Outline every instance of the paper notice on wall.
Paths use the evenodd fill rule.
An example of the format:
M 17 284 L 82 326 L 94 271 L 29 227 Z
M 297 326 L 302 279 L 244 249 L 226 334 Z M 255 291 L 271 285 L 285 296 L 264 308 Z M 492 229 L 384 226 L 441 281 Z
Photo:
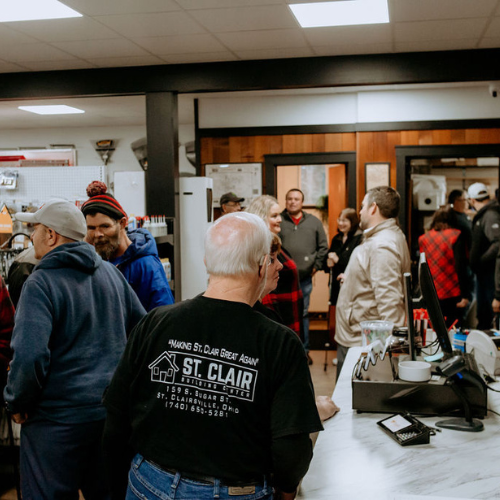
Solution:
M 12 218 L 6 206 L 7 205 L 3 205 L 0 211 L 0 233 L 5 233 L 12 234 L 13 230 L 13 223 Z

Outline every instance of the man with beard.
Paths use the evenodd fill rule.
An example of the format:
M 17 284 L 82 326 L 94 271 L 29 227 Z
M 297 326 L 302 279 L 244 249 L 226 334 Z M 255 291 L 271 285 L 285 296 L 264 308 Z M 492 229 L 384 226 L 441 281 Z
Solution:
M 99 181 L 93 181 L 87 188 L 87 193 L 90 198 L 82 205 L 82 211 L 85 216 L 87 225 L 87 232 L 86 241 L 94 246 L 98 254 L 105 260 L 117 266 L 136 293 L 147 312 L 156 307 L 174 303 L 174 299 L 167 280 L 163 267 L 159 258 L 155 241 L 152 235 L 146 229 L 138 229 L 127 232 L 128 217 L 121 205 L 112 195 L 108 194 L 106 185 Z
M 391 187 L 380 186 L 369 190 L 364 197 L 360 212 L 360 227 L 364 232 L 362 242 L 354 250 L 349 261 L 340 290 L 336 310 L 336 330 L 335 339 L 338 343 L 337 356 L 338 363 L 337 368 L 339 374 L 349 347 L 361 346 L 361 334 L 360 321 L 385 320 L 393 322 L 395 326 L 403 326 L 405 322 L 404 291 L 403 273 L 410 272 L 410 256 L 405 236 L 399 227 L 397 220 L 400 208 L 400 194 Z

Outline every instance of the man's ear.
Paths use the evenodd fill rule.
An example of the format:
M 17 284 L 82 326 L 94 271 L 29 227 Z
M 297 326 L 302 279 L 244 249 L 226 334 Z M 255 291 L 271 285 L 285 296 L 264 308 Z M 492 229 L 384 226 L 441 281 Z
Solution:
M 46 237 L 45 244 L 49 246 L 55 246 L 58 241 L 59 237 L 58 233 L 57 233 L 52 229 L 47 227 L 46 230 Z
M 125 229 L 127 227 L 128 223 L 128 219 L 125 217 L 124 217 L 119 220 L 119 224 L 121 229 Z
M 370 215 L 375 215 L 377 211 L 379 208 L 375 201 L 374 201 L 370 207 L 369 206 L 369 211 Z
M 267 253 L 266 255 L 262 257 L 259 263 L 259 277 L 263 278 L 266 274 L 266 270 L 269 257 L 269 256 Z

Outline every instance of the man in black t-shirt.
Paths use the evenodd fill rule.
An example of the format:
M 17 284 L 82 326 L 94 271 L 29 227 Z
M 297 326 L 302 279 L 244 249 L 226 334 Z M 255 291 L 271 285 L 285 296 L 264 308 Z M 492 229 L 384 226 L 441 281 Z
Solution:
M 104 438 L 107 465 L 115 498 L 124 498 L 127 472 L 130 468 L 128 489 L 140 497 L 154 490 L 180 498 L 273 498 L 273 487 L 284 500 L 294 499 L 296 489 L 312 458 L 312 445 L 308 434 L 322 429 L 316 406 L 306 355 L 299 339 L 291 330 L 270 320 L 252 309 L 262 292 L 266 282 L 271 234 L 263 221 L 251 213 L 233 213 L 219 219 L 209 230 L 205 238 L 205 260 L 210 279 L 206 293 L 191 300 L 153 310 L 135 328 L 104 400 L 108 412 Z

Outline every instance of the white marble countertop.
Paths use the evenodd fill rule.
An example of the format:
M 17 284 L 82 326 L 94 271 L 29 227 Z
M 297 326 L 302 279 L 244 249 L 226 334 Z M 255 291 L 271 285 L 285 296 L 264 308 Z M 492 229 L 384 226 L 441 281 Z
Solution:
M 354 500 L 363 499 L 398 500 L 479 499 L 483 500 L 500 499 L 500 417 L 490 411 L 483 421 L 485 429 L 479 433 L 462 432 L 445 429 L 430 438 L 430 444 L 403 447 L 388 436 L 376 423 L 390 414 L 358 414 L 352 408 L 351 373 L 361 348 L 353 348 L 349 352 L 332 399 L 341 408 L 340 412 L 324 424 L 325 430 L 321 432 L 315 446 L 313 459 L 309 470 L 302 483 L 298 498 L 310 500 L 328 499 L 335 500 Z M 488 408 L 500 412 L 500 395 L 488 390 Z M 443 417 L 416 417 L 427 425 L 432 427 Z M 492 385 L 499 390 L 500 382 Z

